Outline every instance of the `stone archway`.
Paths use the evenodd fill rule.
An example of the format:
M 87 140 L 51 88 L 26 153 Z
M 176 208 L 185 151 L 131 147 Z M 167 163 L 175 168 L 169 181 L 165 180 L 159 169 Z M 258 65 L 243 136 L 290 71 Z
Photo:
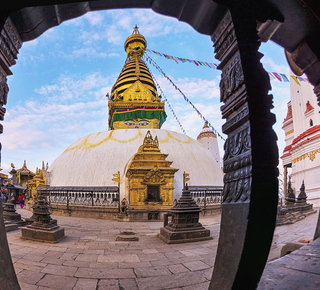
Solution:
M 226 120 L 222 130 L 228 135 L 225 147 L 224 166 L 225 176 L 221 231 L 215 267 L 210 289 L 256 288 L 265 265 L 273 235 L 277 202 L 277 171 L 278 153 L 276 143 L 276 136 L 272 128 L 276 118 L 270 112 L 273 97 L 267 94 L 270 89 L 269 79 L 260 62 L 261 55 L 258 51 L 260 39 L 267 40 L 271 38 L 291 52 L 293 59 L 308 76 L 312 84 L 316 86 L 315 91 L 320 101 L 320 49 L 315 40 L 319 29 L 319 12 L 314 9 L 311 1 L 304 1 L 311 5 L 306 8 L 298 1 L 290 1 L 280 4 L 275 1 L 260 0 L 226 1 L 217 0 L 213 2 L 209 0 L 193 1 L 142 0 L 133 2 L 128 0 L 116 1 L 95 1 L 85 2 L 70 0 L 68 4 L 63 4 L 58 0 L 47 1 L 48 6 L 44 6 L 42 1 L 35 0 L 27 2 L 35 7 L 28 8 L 18 2 L 9 4 L 0 13 L 1 42 L 0 113 L 0 120 L 4 118 L 7 92 L 6 76 L 10 74 L 10 66 L 14 65 L 16 56 L 22 42 L 35 38 L 47 29 L 64 21 L 81 15 L 91 10 L 137 7 L 150 8 L 162 14 L 175 17 L 190 24 L 198 31 L 212 36 L 216 53 L 215 57 L 221 62 L 219 67 L 222 71 L 221 87 L 222 115 Z M 0 279 L 4 288 L 11 289 L 19 289 L 12 265 L 3 225 L 2 213 L 0 208 Z M 12 24 L 7 19 L 10 15 Z

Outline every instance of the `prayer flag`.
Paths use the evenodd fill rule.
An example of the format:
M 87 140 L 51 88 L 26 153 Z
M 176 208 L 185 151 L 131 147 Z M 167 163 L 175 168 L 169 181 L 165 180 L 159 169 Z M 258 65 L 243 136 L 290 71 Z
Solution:
M 193 59 L 194 65 L 195 63 L 198 67 L 200 65 L 195 61 Z
M 285 74 L 281 74 L 280 72 L 280 75 L 282 78 L 284 82 L 289 82 L 289 80 Z
M 270 72 L 268 72 L 268 73 L 270 80 L 276 79 L 275 78 L 275 76 Z
M 274 72 L 273 71 L 273 75 L 280 81 L 282 81 L 282 78 L 281 77 L 278 73 Z
M 300 85 L 300 82 L 298 81 L 296 76 L 292 75 L 291 74 L 292 79 L 299 85 Z

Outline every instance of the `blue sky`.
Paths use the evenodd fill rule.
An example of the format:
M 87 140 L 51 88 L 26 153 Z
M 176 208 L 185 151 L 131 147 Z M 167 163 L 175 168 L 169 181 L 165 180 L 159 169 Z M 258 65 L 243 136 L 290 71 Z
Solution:
M 63 23 L 59 26 L 52 28 L 35 40 L 24 43 L 18 56 L 17 66 L 12 67 L 13 76 L 7 77 L 10 89 L 4 125 L 4 133 L 1 137 L 2 147 L 2 167 L 5 173 L 9 168 L 12 161 L 18 169 L 26 158 L 29 169 L 34 170 L 41 165 L 42 160 L 50 164 L 70 145 L 78 139 L 90 133 L 108 130 L 108 111 L 106 94 L 110 91 L 123 66 L 126 57 L 123 46 L 125 39 L 132 33 L 133 27 L 137 24 L 141 33 L 145 36 L 149 49 L 175 56 L 209 62 L 219 63 L 214 58 L 212 43 L 209 36 L 199 34 L 192 27 L 173 18 L 165 17 L 145 9 L 131 9 L 90 12 L 83 16 Z M 150 54 L 162 69 L 167 74 L 217 130 L 220 134 L 223 121 L 220 114 L 219 87 L 220 71 L 204 67 L 198 67 L 191 63 L 177 64 L 172 60 Z M 152 71 L 188 135 L 195 139 L 203 127 L 203 121 L 181 95 L 154 67 L 149 66 Z M 278 136 L 278 144 L 281 154 L 284 147 L 284 134 L 281 126 L 286 114 L 287 103 L 290 99 L 290 84 L 272 80 L 272 91 L 277 121 L 274 128 Z M 262 45 L 260 51 L 265 55 L 261 60 L 267 71 L 284 73 L 289 77 L 289 71 L 282 48 L 271 42 Z M 166 107 L 168 118 L 162 128 L 182 132 L 168 107 Z M 220 154 L 223 155 L 223 141 L 219 139 Z

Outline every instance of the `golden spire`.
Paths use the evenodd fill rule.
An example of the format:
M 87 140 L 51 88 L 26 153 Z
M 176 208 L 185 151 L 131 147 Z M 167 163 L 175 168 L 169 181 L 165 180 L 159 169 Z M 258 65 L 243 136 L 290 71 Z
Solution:
M 126 62 L 115 84 L 112 89 L 108 104 L 109 106 L 109 129 L 116 129 L 143 128 L 152 128 L 159 129 L 166 118 L 164 108 L 164 104 L 158 94 L 156 87 L 149 70 L 142 58 L 147 46 L 147 42 L 144 37 L 139 31 L 139 27 L 136 25 L 133 30 L 133 32 L 126 40 L 124 46 L 127 56 Z

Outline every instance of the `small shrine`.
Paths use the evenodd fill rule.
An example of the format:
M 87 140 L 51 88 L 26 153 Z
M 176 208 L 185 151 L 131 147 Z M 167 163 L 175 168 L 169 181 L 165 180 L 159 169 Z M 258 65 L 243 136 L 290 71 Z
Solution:
M 280 206 L 278 210 L 277 223 L 278 227 L 280 225 L 291 224 L 296 222 L 302 219 L 311 214 L 316 213 L 316 210 L 313 209 L 313 205 L 307 202 L 307 196 L 305 192 L 305 185 L 303 180 L 298 197 L 297 198 L 291 185 L 291 177 L 289 177 L 288 187 L 284 206 Z
M 15 184 L 20 185 L 24 187 L 27 187 L 28 181 L 32 179 L 35 175 L 32 171 L 27 168 L 26 160 L 24 160 L 24 164 L 23 164 L 22 168 L 16 170 L 17 182 L 17 183 Z
M 56 220 L 54 220 L 51 218 L 47 202 L 45 197 L 39 194 L 35 199 L 35 203 L 32 208 L 33 208 L 33 214 L 32 218 L 33 222 L 25 227 L 21 228 L 21 238 L 26 239 L 39 241 L 51 243 L 57 243 L 65 237 L 64 229 L 59 227 Z
M 133 157 L 131 162 L 128 167 L 126 175 L 128 179 L 130 207 L 128 209 L 128 214 L 130 219 L 149 220 L 153 219 L 157 220 L 160 219 L 161 212 L 167 211 L 173 204 L 173 188 L 174 174 L 179 170 L 171 167 L 172 161 L 166 161 L 168 154 L 161 153 L 157 137 L 153 138 L 149 130 L 144 139 L 143 144 L 139 147 L 138 152 Z
M 199 221 L 199 214 L 201 211 L 200 207 L 199 207 L 191 196 L 186 184 L 182 192 L 182 195 L 175 206 L 173 206 L 164 220 L 164 226 L 160 230 L 159 238 L 168 244 L 184 243 L 208 240 L 213 239 L 210 235 L 210 230 L 204 228 Z M 168 222 L 168 218 L 169 214 L 172 218 L 169 224 Z
M 46 179 L 45 175 L 47 170 L 48 170 L 48 163 L 45 168 L 44 162 L 42 162 L 42 169 L 36 169 L 36 173 L 33 178 L 33 179 L 29 181 L 27 185 L 28 195 L 29 199 L 35 200 L 34 199 L 37 194 L 36 189 L 36 188 L 41 187 L 47 187 Z

